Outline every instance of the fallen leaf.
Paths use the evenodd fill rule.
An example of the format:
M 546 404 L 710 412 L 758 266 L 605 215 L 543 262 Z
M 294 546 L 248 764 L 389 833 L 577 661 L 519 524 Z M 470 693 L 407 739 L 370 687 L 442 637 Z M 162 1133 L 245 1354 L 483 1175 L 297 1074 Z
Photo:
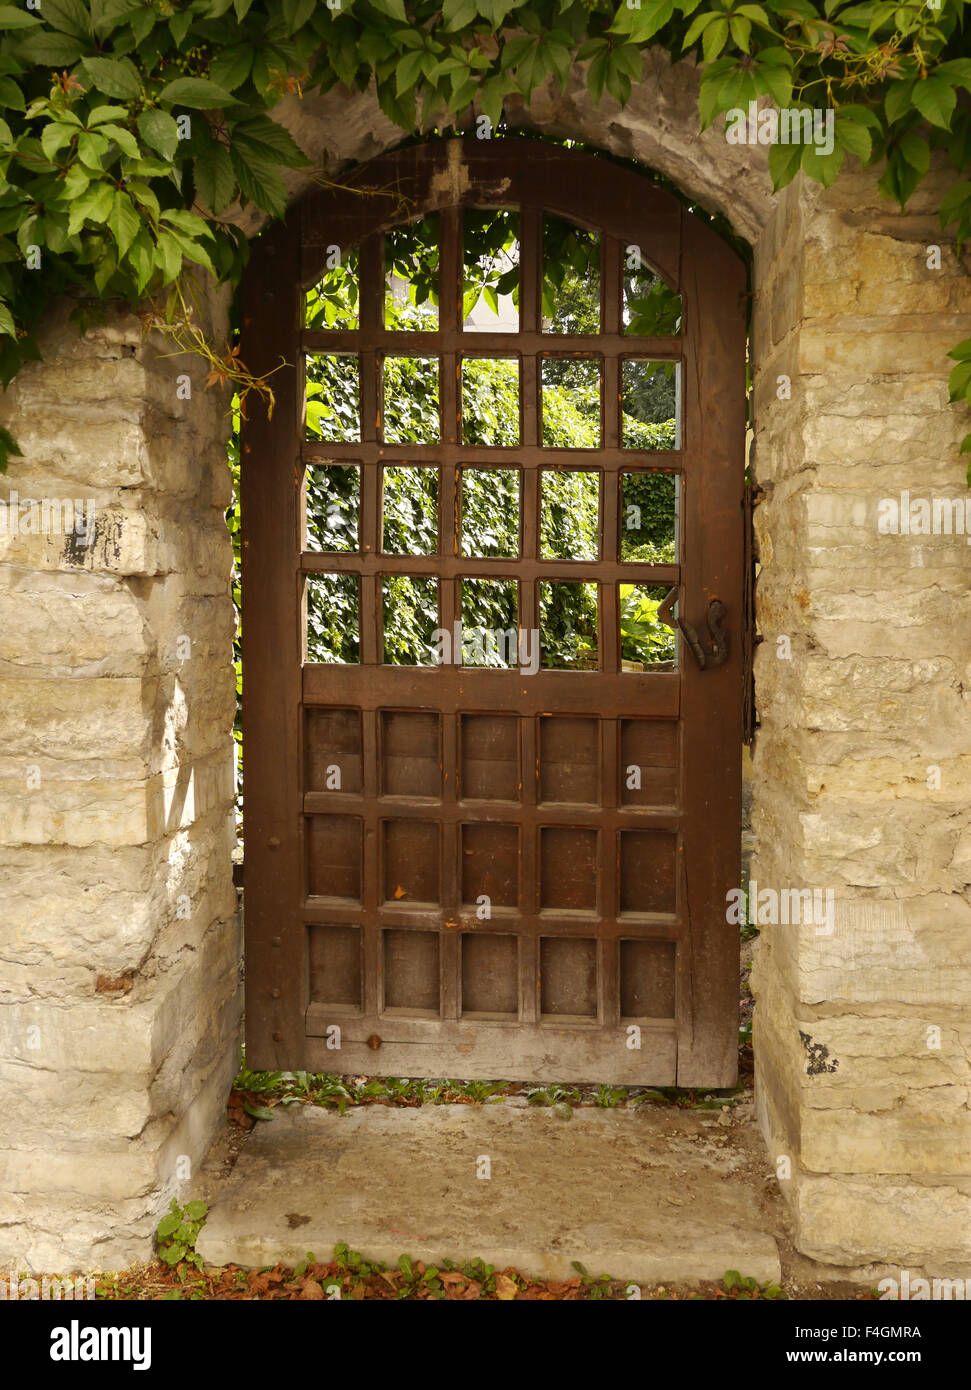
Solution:
M 515 1300 L 518 1292 L 518 1287 L 513 1279 L 504 1274 L 496 1274 L 496 1292 L 498 1301 L 510 1301 Z
M 395 888 L 393 895 L 394 899 L 398 900 L 405 896 L 406 896 L 407 890 L 403 889 L 399 884 Z
M 310 1279 L 305 1280 L 302 1288 L 298 1296 L 302 1300 L 308 1300 L 321 1301 L 325 1299 L 325 1294 L 321 1285 L 317 1281 Z

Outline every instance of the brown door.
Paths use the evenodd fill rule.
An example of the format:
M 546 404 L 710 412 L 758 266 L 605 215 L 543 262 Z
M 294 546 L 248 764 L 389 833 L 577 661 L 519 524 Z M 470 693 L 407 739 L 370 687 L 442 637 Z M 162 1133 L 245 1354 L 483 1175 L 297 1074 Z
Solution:
M 274 372 L 275 413 L 253 407 L 242 432 L 245 895 L 248 1065 L 407 1076 L 428 1075 L 720 1087 L 736 1081 L 738 941 L 726 918 L 726 893 L 738 884 L 743 629 L 744 269 L 733 250 L 674 198 L 609 160 L 534 142 L 445 140 L 386 155 L 304 201 L 255 245 L 245 288 L 242 356 L 253 372 Z

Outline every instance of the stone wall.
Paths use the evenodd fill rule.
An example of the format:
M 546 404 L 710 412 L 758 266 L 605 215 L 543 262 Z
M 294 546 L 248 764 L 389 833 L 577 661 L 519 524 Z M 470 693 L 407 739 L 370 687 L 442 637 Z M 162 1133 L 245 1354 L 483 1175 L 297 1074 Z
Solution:
M 903 217 L 877 193 L 875 174 L 849 171 L 827 192 L 801 182 L 774 198 L 763 147 L 728 146 L 718 129 L 697 133 L 697 73 L 655 54 L 624 113 L 608 98 L 595 107 L 576 73 L 563 94 L 551 86 L 512 114 L 520 125 L 581 139 L 665 172 L 703 206 L 723 213 L 754 249 L 755 478 L 764 491 L 756 522 L 759 547 L 757 697 L 761 726 L 753 756 L 755 879 L 767 887 L 834 890 L 835 930 L 765 925 L 755 974 L 757 1085 L 770 1172 L 783 1157 L 799 1249 L 845 1265 L 884 1259 L 934 1267 L 971 1261 L 971 963 L 967 557 L 964 537 L 879 535 L 877 502 L 897 494 L 965 496 L 956 444 L 967 425 L 946 399 L 947 349 L 971 331 L 968 278 L 945 242 L 940 270 L 927 267 L 926 247 L 940 243 L 932 185 Z M 38 1268 L 108 1267 L 146 1256 L 159 1213 L 215 1133 L 239 1051 L 239 952 L 230 867 L 233 687 L 224 397 L 201 391 L 204 368 L 142 340 L 137 322 L 119 317 L 82 339 L 57 315 L 45 332 L 45 362 L 28 367 L 0 403 L 0 415 L 23 445 L 0 495 L 93 497 L 99 525 L 90 548 L 45 536 L 0 538 L 0 835 L 4 878 L 0 944 L 0 1261 Z M 372 95 L 337 92 L 278 109 L 327 175 L 399 141 Z M 294 198 L 309 184 L 300 171 L 286 174 Z M 191 376 L 192 400 L 179 400 L 176 376 Z
M 224 445 L 229 423 L 226 396 L 202 391 L 206 369 L 155 337 L 145 343 L 138 320 L 115 314 L 85 337 L 58 311 L 43 334 L 44 362 L 26 367 L 2 401 L 3 420 L 24 450 L 0 485 L 2 499 L 79 499 L 94 506 L 92 529 L 84 512 L 81 534 L 0 534 L 0 859 L 3 865 L 0 964 L 0 1263 L 40 1269 L 118 1265 L 146 1254 L 160 1209 L 180 1191 L 210 1144 L 239 1055 L 239 940 L 231 875 L 234 684 L 232 664 L 231 545 L 223 514 L 232 492 Z
M 755 750 L 755 880 L 767 887 L 817 887 L 833 891 L 833 927 L 771 925 L 763 930 L 753 976 L 759 1109 L 772 1160 L 790 1158 L 792 1175 L 782 1183 L 792 1203 L 798 1247 L 810 1256 L 846 1265 L 881 1260 L 941 1268 L 971 1261 L 971 767 L 971 610 L 968 605 L 968 539 L 963 535 L 892 535 L 878 531 L 880 499 L 967 497 L 957 445 L 967 428 L 964 410 L 947 402 L 947 350 L 971 332 L 971 284 L 934 215 L 941 180 L 922 190 L 904 217 L 878 197 L 873 177 L 857 171 L 826 192 L 805 186 L 787 192 L 756 248 L 755 473 L 765 495 L 755 515 L 760 554 L 756 683 L 761 728 Z M 792 378 L 792 399 L 779 399 L 782 374 Z

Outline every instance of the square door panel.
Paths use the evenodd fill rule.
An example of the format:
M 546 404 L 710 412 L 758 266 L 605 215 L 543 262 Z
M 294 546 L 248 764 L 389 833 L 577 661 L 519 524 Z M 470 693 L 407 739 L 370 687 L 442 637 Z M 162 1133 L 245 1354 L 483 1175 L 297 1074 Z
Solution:
M 410 819 L 384 821 L 383 826 L 383 849 L 385 901 L 407 906 L 413 903 L 436 904 L 439 900 L 440 829 L 437 823 Z
M 519 720 L 515 715 L 469 714 L 461 715 L 461 766 L 460 795 L 463 800 L 496 800 L 517 801 L 519 797 Z
M 541 883 L 541 909 L 596 912 L 598 900 L 597 830 L 589 828 L 559 827 L 543 827 L 540 832 Z
M 319 815 L 307 818 L 307 832 L 308 891 L 312 895 L 360 900 L 362 876 L 362 821 L 357 817 Z
M 436 713 L 384 710 L 381 714 L 381 790 L 384 795 L 439 798 L 441 794 L 440 718 Z
M 558 803 L 597 804 L 600 798 L 600 722 L 592 718 L 557 716 L 542 716 L 539 721 L 540 771 L 539 797 L 542 802 Z

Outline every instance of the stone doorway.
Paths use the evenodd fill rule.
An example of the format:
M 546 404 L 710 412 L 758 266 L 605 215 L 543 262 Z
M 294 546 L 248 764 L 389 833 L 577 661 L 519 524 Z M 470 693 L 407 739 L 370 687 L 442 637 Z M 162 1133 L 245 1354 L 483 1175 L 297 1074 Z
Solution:
M 755 681 L 760 724 L 753 755 L 754 877 L 772 890 L 833 889 L 837 909 L 833 934 L 777 925 L 763 931 L 755 970 L 757 1078 L 761 1124 L 805 1255 L 851 1265 L 873 1260 L 965 1264 L 971 1254 L 971 1195 L 967 1113 L 971 830 L 967 795 L 968 607 L 954 536 L 881 534 L 876 525 L 880 499 L 917 487 L 940 497 L 964 495 L 954 459 L 963 424 L 946 399 L 946 351 L 970 331 L 967 275 L 950 245 L 933 271 L 925 250 L 938 240 L 932 173 L 925 202 L 900 217 L 880 198 L 872 171 L 849 172 L 827 191 L 798 182 L 774 197 L 761 148 L 728 145 L 716 127 L 699 136 L 692 70 L 657 56 L 625 112 L 592 104 L 577 73 L 564 92 L 540 91 L 514 122 L 544 134 L 584 141 L 663 172 L 703 206 L 722 213 L 753 249 L 752 355 L 759 564 Z M 185 1194 L 218 1126 L 238 1059 L 240 942 L 231 877 L 233 708 L 226 401 L 204 391 L 204 370 L 170 357 L 123 312 L 79 338 L 65 311 L 52 314 L 42 339 L 45 361 L 27 366 L 3 399 L 4 422 L 23 447 L 4 485 L 22 497 L 92 497 L 97 519 L 93 544 L 80 552 L 58 535 L 8 534 L 3 543 L 4 989 L 0 1011 L 4 1105 L 2 1256 L 40 1269 L 120 1265 L 144 1256 L 170 1195 Z M 400 142 L 371 97 L 334 95 L 278 108 L 331 178 Z M 212 298 L 213 332 L 225 332 L 226 300 Z

